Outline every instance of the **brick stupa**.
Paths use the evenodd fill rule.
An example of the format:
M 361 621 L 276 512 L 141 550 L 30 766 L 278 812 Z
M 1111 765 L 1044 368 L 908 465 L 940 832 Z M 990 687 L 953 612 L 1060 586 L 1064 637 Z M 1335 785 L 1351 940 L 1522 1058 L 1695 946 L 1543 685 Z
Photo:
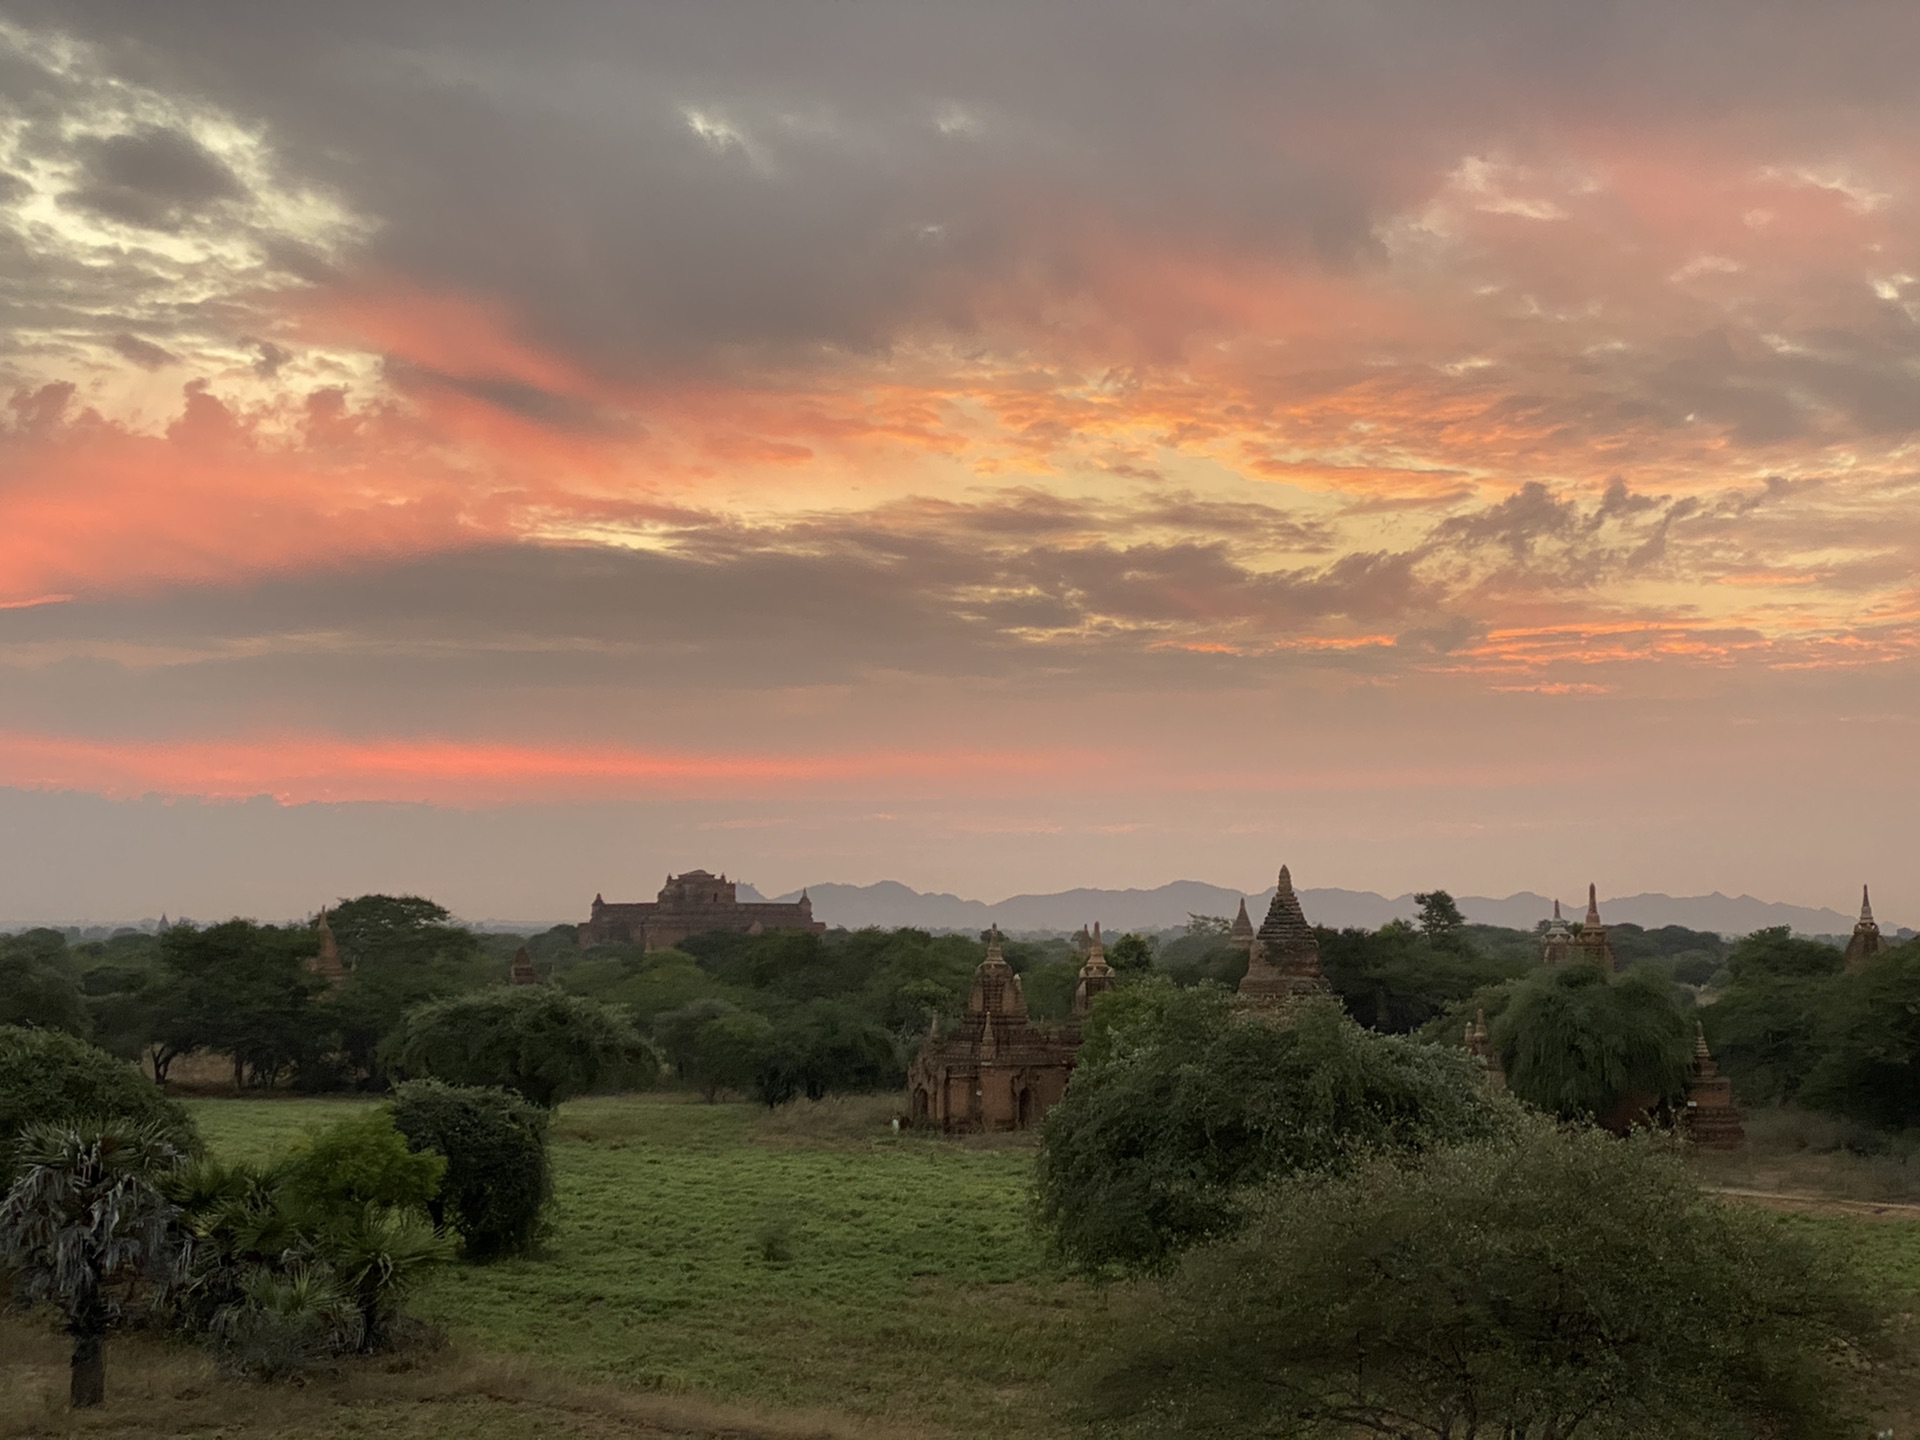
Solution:
M 307 961 L 308 972 L 323 980 L 329 988 L 343 983 L 347 976 L 336 939 L 330 925 L 327 912 L 324 907 L 320 913 L 317 925 L 319 944 L 318 953 Z
M 1247 955 L 1251 955 L 1255 933 L 1248 914 L 1244 897 L 1239 900 L 1238 912 L 1230 927 L 1228 944 L 1233 949 Z
M 509 976 L 509 983 L 517 986 L 540 985 L 542 981 L 526 946 L 522 945 L 518 948 L 512 963 Z
M 1863 885 L 1860 913 L 1845 951 L 1845 968 L 1850 972 L 1856 972 L 1864 968 L 1868 960 L 1886 948 L 1881 932 L 1872 914 L 1867 886 Z
M 1733 1099 L 1730 1080 L 1719 1075 L 1705 1040 L 1703 1030 L 1697 1023 L 1694 1074 L 1688 1086 L 1684 1122 L 1686 1135 L 1693 1144 L 1703 1149 L 1728 1150 L 1738 1148 L 1744 1141 L 1744 1128 Z
M 1303 1000 L 1332 993 L 1321 969 L 1319 946 L 1293 888 L 1289 868 L 1282 866 L 1269 910 L 1253 940 L 1248 971 L 1239 986 L 1240 1001 L 1253 1008 L 1285 1015 Z

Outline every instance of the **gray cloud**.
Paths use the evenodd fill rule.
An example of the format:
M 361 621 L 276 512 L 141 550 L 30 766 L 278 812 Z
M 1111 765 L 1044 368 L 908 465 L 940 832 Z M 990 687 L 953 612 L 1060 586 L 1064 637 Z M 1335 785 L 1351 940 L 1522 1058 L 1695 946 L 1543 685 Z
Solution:
M 112 347 L 116 353 L 145 369 L 156 369 L 177 362 L 177 357 L 163 347 L 127 332 L 122 332 L 113 336 Z
M 243 199 L 247 193 L 237 175 L 190 135 L 166 127 L 146 126 L 130 133 L 82 140 L 75 148 L 83 168 L 81 185 L 63 194 L 61 202 L 133 226 L 158 230 L 177 230 L 218 203 Z

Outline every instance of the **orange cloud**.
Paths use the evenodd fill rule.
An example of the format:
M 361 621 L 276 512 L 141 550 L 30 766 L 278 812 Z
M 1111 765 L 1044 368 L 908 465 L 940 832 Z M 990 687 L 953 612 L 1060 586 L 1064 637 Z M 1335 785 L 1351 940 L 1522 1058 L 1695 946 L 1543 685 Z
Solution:
M 241 736 L 215 740 L 114 741 L 22 732 L 0 732 L 0 787 L 91 792 L 115 798 L 159 794 L 231 799 L 270 795 L 286 803 L 374 801 L 463 805 L 537 799 L 584 801 L 778 794 L 830 794 L 849 784 L 907 790 L 964 781 L 970 792 L 993 793 L 1002 781 L 1024 793 L 1043 777 L 1085 779 L 1115 763 L 1107 752 L 1074 748 L 1039 750 L 865 750 L 842 754 L 736 754 L 643 749 L 608 745 L 539 745 L 437 738 L 356 739 L 301 733 Z

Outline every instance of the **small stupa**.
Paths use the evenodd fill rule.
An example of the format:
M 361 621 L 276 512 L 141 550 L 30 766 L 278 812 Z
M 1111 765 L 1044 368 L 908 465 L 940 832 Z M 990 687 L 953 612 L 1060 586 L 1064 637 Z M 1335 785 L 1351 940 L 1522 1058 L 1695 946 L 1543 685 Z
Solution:
M 510 969 L 509 983 L 517 986 L 536 985 L 543 983 L 526 946 L 522 944 L 517 950 Z
M 1687 1090 L 1684 1124 L 1687 1137 L 1695 1145 L 1704 1149 L 1728 1150 L 1738 1148 L 1744 1141 L 1744 1128 L 1733 1099 L 1730 1081 L 1719 1074 L 1704 1037 L 1704 1031 L 1697 1021 L 1694 1073 Z
M 1571 955 L 1575 935 L 1563 917 L 1559 900 L 1555 898 L 1552 918 L 1543 933 L 1542 944 L 1542 963 L 1549 965 L 1561 965 L 1567 963 Z
M 1506 1076 L 1491 1040 L 1484 1009 L 1479 1009 L 1465 1030 L 1465 1048 L 1482 1071 L 1487 1087 L 1496 1093 L 1506 1091 Z
M 1569 959 L 1577 961 L 1588 961 L 1599 964 L 1608 974 L 1617 970 L 1617 962 L 1604 925 L 1598 912 L 1596 887 L 1590 882 L 1588 910 L 1580 932 L 1574 936 Z
M 1072 1015 L 1077 1018 L 1089 1014 L 1094 997 L 1112 989 L 1115 983 L 1115 975 L 1105 956 L 1100 924 L 1095 920 L 1088 936 L 1088 942 L 1072 1002 Z

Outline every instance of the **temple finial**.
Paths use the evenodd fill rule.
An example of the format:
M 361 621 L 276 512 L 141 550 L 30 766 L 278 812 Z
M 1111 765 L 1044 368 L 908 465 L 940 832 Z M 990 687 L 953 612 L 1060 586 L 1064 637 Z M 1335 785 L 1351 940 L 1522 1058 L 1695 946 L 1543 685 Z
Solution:
M 1585 923 L 1590 926 L 1596 926 L 1600 924 L 1600 918 L 1597 906 L 1597 893 L 1596 886 L 1590 881 L 1589 890 L 1589 904 Z
M 1562 920 L 1561 906 L 1556 897 L 1553 904 L 1553 918 L 1557 922 Z
M 1863 884 L 1861 909 L 1859 919 L 1862 924 L 1873 924 L 1873 918 L 1867 885 Z

